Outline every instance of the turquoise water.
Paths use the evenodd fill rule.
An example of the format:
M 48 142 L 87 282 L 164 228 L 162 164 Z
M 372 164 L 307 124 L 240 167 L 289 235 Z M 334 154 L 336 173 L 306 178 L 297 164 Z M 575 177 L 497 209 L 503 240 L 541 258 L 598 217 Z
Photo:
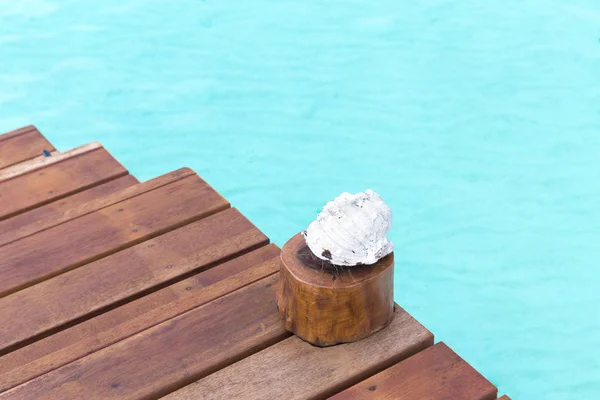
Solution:
M 33 123 L 63 150 L 97 139 L 143 181 L 185 165 L 194 168 L 279 245 L 308 225 L 323 204 L 343 191 L 375 190 L 391 205 L 395 217 L 391 237 L 396 245 L 396 300 L 493 382 L 516 399 L 595 399 L 600 397 L 600 202 L 600 4 L 599 0 L 465 1 L 214 1 L 106 0 L 102 2 L 25 0 L 0 0 L 0 132 Z

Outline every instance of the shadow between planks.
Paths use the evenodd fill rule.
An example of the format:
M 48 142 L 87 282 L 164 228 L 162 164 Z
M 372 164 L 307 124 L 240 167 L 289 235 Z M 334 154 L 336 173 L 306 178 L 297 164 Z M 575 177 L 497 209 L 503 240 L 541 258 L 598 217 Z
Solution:
M 117 306 L 190 275 L 203 271 L 268 243 L 268 239 L 235 209 L 228 209 L 145 242 L 22 290 L 0 300 L 0 320 L 16 321 L 0 334 L 0 349 L 5 352 L 15 348 L 23 343 L 31 342 Z
M 31 211 L 22 213 L 4 221 L 0 221 L 0 226 L 13 228 L 0 233 L 0 246 L 2 246 L 69 221 L 103 209 L 118 203 L 141 195 L 188 177 L 196 175 L 193 171 L 187 168 L 183 168 L 142 183 L 138 182 L 135 178 L 133 184 L 119 185 L 117 189 L 113 189 L 116 184 L 127 178 L 131 178 L 131 174 L 91 188 L 57 201 L 38 207 Z
M 33 126 L 28 126 L 23 128 L 19 129 L 0 135 L 0 170 L 14 165 L 40 156 L 44 150 L 51 152 L 56 152 L 54 146 Z
M 384 329 L 360 341 L 321 348 L 312 345 L 295 336 L 290 337 L 265 349 L 199 380 L 165 397 L 169 400 L 214 399 L 289 399 L 293 400 L 316 399 L 324 399 L 359 382 L 368 377 L 432 345 L 433 335 L 404 310 L 396 304 L 393 321 Z
M 0 392 L 93 353 L 156 325 L 276 273 L 278 269 L 279 249 L 274 245 L 270 244 L 228 261 L 139 298 L 17 350 L 0 358 Z
M 495 400 L 497 396 L 497 388 L 453 351 L 444 342 L 440 342 L 375 375 L 330 398 L 332 400 L 364 400 L 376 398 L 383 400 L 414 400 L 418 399 L 439 400 L 453 399 L 460 400 Z
M 60 162 L 51 163 L 40 168 L 34 169 L 9 178 L 5 180 L 0 180 L 0 221 L 30 210 L 61 199 L 128 174 L 128 171 L 103 148 L 99 147 L 83 153 L 79 153 L 70 157 L 62 158 Z M 12 169 L 18 167 L 13 165 Z
M 194 172 L 185 168 L 141 184 L 99 144 L 90 144 L 61 154 L 32 126 L 0 136 L 0 275 L 0 320 L 15 321 L 0 333 L 0 399 L 126 399 L 154 399 L 163 396 L 170 400 L 239 398 L 252 399 L 399 399 L 496 399 L 497 389 L 442 342 L 433 346 L 433 335 L 398 305 L 391 326 L 362 341 L 318 349 L 283 330 L 275 303 L 280 251 L 269 239 Z M 40 157 L 40 147 L 53 153 L 50 158 Z M 11 148 L 21 147 L 21 153 L 6 156 Z
M 229 207 L 229 203 L 197 175 L 193 175 L 90 213 L 0 247 L 0 274 L 4 277 L 0 284 L 0 298 L 89 263 L 223 210 Z

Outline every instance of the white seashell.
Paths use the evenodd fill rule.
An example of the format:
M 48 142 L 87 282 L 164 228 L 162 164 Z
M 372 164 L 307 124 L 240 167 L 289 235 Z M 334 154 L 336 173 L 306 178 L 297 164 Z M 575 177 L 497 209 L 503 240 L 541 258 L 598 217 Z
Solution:
M 360 264 L 373 264 L 393 251 L 393 243 L 386 238 L 386 234 L 391 227 L 392 213 L 390 209 L 377 193 L 369 189 L 363 193 L 351 194 L 346 192 L 326 204 L 315 220 L 302 233 L 310 250 L 318 257 L 335 265 L 352 266 Z

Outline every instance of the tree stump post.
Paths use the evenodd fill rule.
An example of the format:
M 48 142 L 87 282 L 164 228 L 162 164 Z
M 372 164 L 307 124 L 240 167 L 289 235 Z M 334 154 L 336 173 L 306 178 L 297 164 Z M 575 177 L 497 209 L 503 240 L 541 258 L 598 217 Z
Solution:
M 312 253 L 301 234 L 297 234 L 284 245 L 281 253 L 280 280 L 277 296 L 277 302 L 280 316 L 285 328 L 307 342 L 321 347 L 360 340 L 382 329 L 390 323 L 394 314 L 393 285 L 393 252 L 374 264 L 349 267 L 337 266 L 322 260 Z

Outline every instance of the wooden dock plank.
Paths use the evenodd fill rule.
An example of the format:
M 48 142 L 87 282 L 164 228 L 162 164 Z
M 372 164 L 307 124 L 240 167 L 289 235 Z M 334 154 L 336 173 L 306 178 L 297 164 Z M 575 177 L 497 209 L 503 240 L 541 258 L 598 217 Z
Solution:
M 278 272 L 280 251 L 278 247 L 271 244 L 214 267 L 117 308 L 19 349 L 0 358 L 0 392 L 4 391 L 66 364 L 74 361 L 142 331 L 230 293 L 238 289 Z
M 63 161 L 0 183 L 0 220 L 4 219 L 57 200 L 119 177 L 127 175 L 127 170 L 108 153 L 105 149 L 101 148 Z
M 348 387 L 404 359 L 433 344 L 433 335 L 400 307 L 396 306 L 394 319 L 387 328 L 361 341 L 323 348 L 315 347 L 294 336 L 212 374 L 165 397 L 165 400 L 218 399 L 232 399 L 243 398 L 249 400 L 283 399 L 292 400 L 324 398 Z
M 185 178 L 154 190 L 102 209 L 0 247 L 0 298 L 22 289 L 113 253 L 228 208 L 230 204 L 197 175 Z
M 58 224 L 56 221 L 60 222 L 61 218 L 73 208 L 85 204 L 94 199 L 106 196 L 125 188 L 139 183 L 137 179 L 131 175 L 125 175 L 125 176 L 115 179 L 67 197 L 1 221 L 0 222 L 0 246 L 49 228 Z
M 442 342 L 432 346 L 434 336 L 398 306 L 392 326 L 360 342 L 318 349 L 283 331 L 274 302 L 280 251 L 260 231 L 192 171 L 185 169 L 140 185 L 99 143 L 92 143 L 60 154 L 33 125 L 0 135 L 0 277 L 0 321 L 12 321 L 0 331 L 0 399 L 33 398 L 131 398 L 206 399 L 239 398 L 250 399 L 346 399 L 437 399 L 492 400 L 499 396 L 495 387 Z M 497 400 L 511 400 L 506 394 Z M 40 155 L 46 149 L 51 156 Z
M 33 163 L 46 159 L 47 157 L 51 157 L 56 156 L 61 154 L 61 153 L 55 150 L 53 151 L 49 151 L 47 155 L 43 152 L 33 158 L 28 159 L 4 168 L 5 169 L 0 169 L 0 173 L 2 173 L 6 170 L 12 170 L 14 166 L 18 166 L 22 164 L 25 165 L 30 165 L 28 164 Z
M 0 321 L 13 321 L 0 332 L 0 352 L 36 338 L 42 334 L 100 311 L 114 304 L 119 303 L 185 275 L 196 272 L 268 243 L 268 238 L 235 209 L 228 209 L 196 222 L 58 276 L 0 299 Z
M 29 126 L 0 135 L 0 169 L 2 169 L 41 155 L 43 150 L 51 152 L 56 150 L 42 134 L 33 126 Z
M 498 396 L 496 388 L 443 343 L 432 346 L 433 335 L 397 305 L 391 326 L 362 341 L 325 348 L 315 348 L 284 330 L 274 301 L 278 278 L 280 250 L 229 203 L 190 169 L 183 169 L 141 184 L 99 144 L 95 142 L 60 154 L 33 125 L 0 136 L 0 321 L 9 321 L 0 330 L 0 400 L 40 398 L 146 399 L 164 396 L 170 400 L 240 398 L 251 399 L 362 399 L 493 400 Z M 497 400 L 511 400 L 505 395 Z
M 137 399 L 154 398 L 166 394 L 282 340 L 289 336 L 280 323 L 275 304 L 275 288 L 278 277 L 274 275 L 259 281 L 99 351 L 34 379 L 1 394 L 0 399 L 31 399 L 35 398 L 54 399 Z
M 12 179 L 21 175 L 32 172 L 77 156 L 102 148 L 102 146 L 97 142 L 93 142 L 88 144 L 72 149 L 63 153 L 55 154 L 48 157 L 43 156 L 30 159 L 0 170 L 0 183 L 7 180 Z
M 493 385 L 446 345 L 441 342 L 383 371 L 332 397 L 331 400 L 387 399 L 392 400 L 413 400 L 417 399 L 440 400 L 496 400 L 497 390 Z
M 172 172 L 142 183 L 126 188 L 108 196 L 102 196 L 94 198 L 80 204 L 72 204 L 70 201 L 75 195 L 65 198 L 61 205 L 58 213 L 53 213 L 49 215 L 41 216 L 31 224 L 22 225 L 19 229 L 4 231 L 0 231 L 0 246 L 7 244 L 40 231 L 50 228 L 101 209 L 140 195 L 177 181 L 189 176 L 195 176 L 194 172 L 188 168 L 183 168 Z M 6 220 L 7 222 L 22 217 L 19 215 Z
M 28 132 L 33 131 L 37 131 L 39 132 L 35 126 L 33 125 L 28 125 L 23 127 L 16 129 L 0 134 L 0 142 L 4 141 L 5 140 L 13 138 L 17 136 L 22 135 Z

